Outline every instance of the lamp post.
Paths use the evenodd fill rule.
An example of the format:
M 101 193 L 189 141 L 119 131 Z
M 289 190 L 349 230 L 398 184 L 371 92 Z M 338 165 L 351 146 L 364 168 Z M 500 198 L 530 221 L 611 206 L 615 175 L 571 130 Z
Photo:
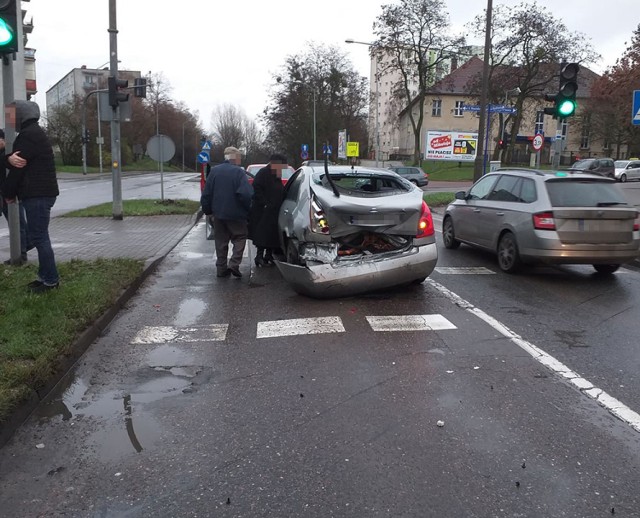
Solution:
M 185 125 L 186 125 L 188 121 L 184 121 L 182 125 L 182 172 L 186 171 L 185 170 Z
M 376 51 L 375 55 L 375 73 L 374 71 L 375 78 L 375 166 L 378 167 L 379 163 L 380 146 L 379 117 L 379 86 L 378 63 L 378 55 Z M 371 50 L 380 48 L 374 43 L 357 41 L 352 39 L 346 39 L 344 43 L 353 44 L 359 44 L 368 46 Z

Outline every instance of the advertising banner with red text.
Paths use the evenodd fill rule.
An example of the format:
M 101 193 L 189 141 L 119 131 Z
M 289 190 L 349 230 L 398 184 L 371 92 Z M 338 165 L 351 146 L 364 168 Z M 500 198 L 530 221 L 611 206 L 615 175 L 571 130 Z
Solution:
M 476 157 L 477 140 L 478 136 L 477 133 L 448 131 L 428 131 L 426 136 L 425 155 L 425 159 L 432 159 L 456 161 L 473 161 Z

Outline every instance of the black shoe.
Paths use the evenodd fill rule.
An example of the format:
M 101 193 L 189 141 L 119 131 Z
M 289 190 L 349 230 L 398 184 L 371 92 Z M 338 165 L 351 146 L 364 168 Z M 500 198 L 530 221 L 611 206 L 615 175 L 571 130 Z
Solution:
M 38 294 L 46 292 L 53 289 L 57 289 L 59 287 L 59 283 L 57 283 L 53 285 L 46 285 L 48 284 L 40 283 L 42 284 L 30 288 L 31 293 Z
M 35 280 L 31 282 L 26 286 L 30 289 L 38 287 L 44 284 L 42 281 L 38 280 Z
M 239 268 L 229 268 L 228 270 L 233 276 L 237 278 L 241 278 L 242 277 L 242 273 L 240 272 Z
M 256 266 L 260 267 L 265 265 L 265 259 L 262 257 L 256 257 L 254 261 L 255 261 Z
M 232 272 L 228 269 L 224 270 L 219 270 L 216 275 L 218 277 L 229 277 L 231 273 Z
M 275 265 L 273 256 L 269 255 L 264 257 L 264 264 L 267 265 L 271 266 Z
M 26 264 L 27 262 L 26 254 L 24 255 L 22 255 L 15 265 L 16 266 L 22 266 Z M 6 265 L 12 265 L 12 263 L 11 259 L 7 259 L 9 260 L 5 260 L 4 263 Z

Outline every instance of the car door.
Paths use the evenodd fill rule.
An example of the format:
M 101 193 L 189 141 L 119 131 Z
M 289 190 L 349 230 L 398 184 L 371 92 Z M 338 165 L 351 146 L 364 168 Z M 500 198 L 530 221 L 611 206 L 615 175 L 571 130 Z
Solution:
M 628 164 L 626 172 L 627 178 L 636 180 L 640 179 L 640 161 L 632 161 Z
M 481 203 L 484 199 L 491 191 L 496 180 L 500 175 L 493 174 L 484 177 L 477 181 L 468 191 L 464 200 L 459 200 L 455 205 L 451 213 L 453 220 L 456 237 L 464 241 L 475 244 L 479 244 L 477 236 L 479 230 L 478 220 L 486 209 Z
M 505 174 L 500 177 L 487 197 L 485 201 L 481 201 L 485 206 L 483 211 L 479 214 L 478 229 L 478 239 L 481 246 L 493 249 L 497 243 L 499 233 L 505 228 L 513 229 L 513 223 L 518 217 L 518 213 L 520 209 L 520 191 L 522 183 L 522 178 L 514 175 Z
M 296 213 L 296 209 L 300 202 L 299 201 L 300 190 L 304 177 L 302 170 L 297 170 L 286 184 L 284 189 L 283 202 L 280 209 L 278 222 L 281 233 L 288 236 L 294 235 L 294 217 Z

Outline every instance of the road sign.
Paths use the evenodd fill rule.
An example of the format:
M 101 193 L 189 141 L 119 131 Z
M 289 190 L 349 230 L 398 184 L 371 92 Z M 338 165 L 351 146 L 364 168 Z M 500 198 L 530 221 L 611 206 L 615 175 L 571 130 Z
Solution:
M 633 94 L 633 98 L 632 121 L 632 125 L 640 125 L 640 90 L 635 90 Z
M 325 154 L 331 155 L 332 153 L 332 147 L 331 145 L 327 146 L 328 145 L 324 144 L 323 145 L 322 151 L 324 155 Z
M 359 157 L 359 142 L 347 142 L 346 145 L 346 156 L 349 157 Z
M 202 149 L 203 151 L 207 151 L 211 150 L 211 148 L 212 146 L 210 141 L 205 141 L 206 142 L 202 145 Z
M 170 137 L 161 134 L 157 134 L 150 138 L 147 144 L 147 154 L 154 160 L 160 162 L 166 162 L 172 159 L 175 154 L 175 145 Z
M 544 137 L 540 134 L 536 134 L 532 142 L 533 150 L 538 151 L 542 148 L 544 141 Z
M 490 113 L 505 113 L 514 114 L 518 112 L 516 108 L 503 105 L 493 105 L 489 104 L 488 107 Z M 480 105 L 466 105 L 466 104 L 462 106 L 462 111 L 480 112 Z
M 201 151 L 198 155 L 197 158 L 199 163 L 201 164 L 205 164 L 209 162 L 210 161 L 210 157 L 209 153 L 205 151 Z

